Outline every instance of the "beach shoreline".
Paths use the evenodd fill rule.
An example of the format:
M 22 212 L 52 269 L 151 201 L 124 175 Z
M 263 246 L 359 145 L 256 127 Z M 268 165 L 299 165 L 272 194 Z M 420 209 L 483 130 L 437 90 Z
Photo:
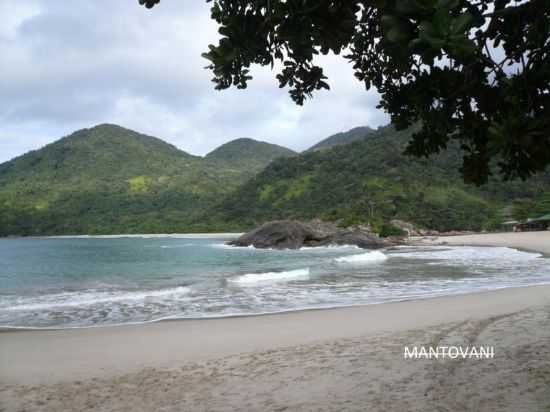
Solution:
M 266 315 L 203 319 L 184 319 L 160 322 L 87 328 L 44 330 L 6 330 L 0 334 L 0 382 L 23 383 L 43 383 L 110 376 L 123 372 L 150 367 L 166 367 L 176 362 L 213 359 L 243 353 L 349 338 L 383 332 L 399 332 L 429 327 L 462 320 L 496 316 L 550 303 L 550 284 L 515 288 L 504 288 L 490 291 L 339 308 L 297 311 Z M 192 342 L 186 339 L 192 335 Z M 141 342 L 137 346 L 131 342 Z
M 450 410 L 545 410 L 550 404 L 546 391 L 550 382 L 550 285 L 540 285 L 404 301 L 338 308 L 299 311 L 253 316 L 167 321 L 136 325 L 54 330 L 11 330 L 0 333 L 0 411 L 119 410 L 137 411 L 160 410 L 274 410 L 354 410 L 412 410 L 430 410 L 443 405 Z M 436 361 L 403 360 L 404 347 L 419 344 L 493 345 L 497 354 L 493 360 Z M 431 240 L 428 244 L 504 246 L 546 253 L 550 250 L 550 231 L 541 234 L 513 234 L 453 236 Z
M 550 230 L 545 231 L 519 232 L 485 233 L 466 235 L 422 237 L 415 238 L 413 244 L 430 245 L 470 246 L 491 246 L 508 247 L 528 251 L 541 253 L 546 256 L 550 256 Z

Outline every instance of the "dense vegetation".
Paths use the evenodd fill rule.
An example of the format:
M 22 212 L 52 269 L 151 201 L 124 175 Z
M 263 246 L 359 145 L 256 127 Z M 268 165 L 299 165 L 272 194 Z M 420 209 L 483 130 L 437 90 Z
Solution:
M 225 168 L 235 168 L 241 172 L 246 164 L 246 170 L 254 174 L 262 170 L 265 166 L 276 158 L 296 155 L 297 153 L 287 148 L 277 145 L 258 141 L 248 138 L 239 138 L 222 145 L 208 154 L 205 158 L 210 161 L 216 163 Z
M 321 217 L 328 220 L 339 220 L 344 225 L 369 222 L 379 231 L 388 220 L 396 218 L 412 222 L 422 227 L 440 230 L 467 230 L 496 229 L 502 221 L 517 216 L 518 204 L 526 202 L 539 212 L 549 212 L 550 184 L 550 171 L 524 182 L 516 181 L 504 183 L 496 180 L 480 188 L 464 184 L 457 170 L 463 155 L 457 146 L 428 160 L 419 160 L 402 154 L 413 131 L 396 131 L 391 127 L 384 127 L 372 132 L 364 139 L 345 146 L 336 146 L 329 150 L 308 152 L 296 157 L 274 161 L 262 172 L 217 205 L 213 220 L 239 222 L 244 227 L 251 227 L 263 221 L 278 218 L 306 218 Z
M 366 126 L 364 127 L 357 127 L 345 132 L 338 133 L 327 138 L 314 145 L 307 150 L 310 151 L 322 150 L 336 146 L 349 144 L 356 141 L 364 139 L 367 135 L 374 130 Z
M 464 184 L 456 170 L 462 155 L 457 146 L 429 160 L 412 159 L 402 154 L 413 130 L 396 132 L 391 126 L 365 132 L 362 138 L 354 134 L 354 142 L 297 154 L 287 149 L 249 139 L 238 139 L 222 146 L 203 158 L 190 155 L 160 140 L 113 125 L 101 125 L 79 131 L 44 148 L 0 165 L 0 235 L 110 234 L 115 233 L 165 233 L 199 231 L 234 231 L 248 229 L 267 220 L 290 217 L 304 219 L 317 217 L 347 225 L 367 222 L 383 234 L 391 235 L 395 229 L 387 224 L 393 218 L 409 221 L 425 228 L 441 230 L 466 229 L 494 229 L 503 221 L 513 218 L 520 219 L 550 213 L 550 171 L 524 182 L 493 182 L 481 188 Z
M 206 230 L 198 216 L 224 195 L 234 189 L 280 154 L 282 150 L 274 146 L 272 154 L 262 143 L 249 140 L 249 145 L 262 147 L 261 156 L 257 158 L 239 144 L 245 155 L 239 162 L 234 159 L 225 165 L 223 148 L 216 151 L 213 161 L 190 155 L 158 139 L 140 134 L 114 125 L 101 125 L 90 129 L 81 130 L 44 148 L 0 165 L 0 235 L 16 235 L 179 232 L 193 230 Z

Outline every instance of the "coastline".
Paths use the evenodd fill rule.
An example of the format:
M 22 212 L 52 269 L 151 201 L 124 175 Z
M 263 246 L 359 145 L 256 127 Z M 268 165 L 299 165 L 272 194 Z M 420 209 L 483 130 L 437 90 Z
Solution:
M 416 295 L 370 303 L 360 303 L 344 305 L 332 305 L 313 307 L 299 307 L 275 311 L 251 313 L 240 313 L 191 317 L 170 317 L 154 319 L 146 321 L 115 324 L 60 327 L 40 327 L 10 326 L 0 325 L 0 333 L 55 331 L 106 328 L 114 328 L 132 326 L 144 326 L 157 323 L 170 322 L 216 320 L 250 317 L 261 317 L 313 311 L 325 311 L 356 308 L 366 306 L 422 300 L 451 296 L 456 296 L 489 292 L 501 289 L 500 287 L 468 291 L 450 292 L 442 294 L 436 293 L 424 296 Z M 458 246 L 506 246 L 518 249 L 550 256 L 550 231 L 545 232 L 499 233 L 426 237 L 413 237 L 409 243 L 410 246 L 436 246 L 443 245 Z M 230 238 L 239 235 L 235 233 L 198 233 L 193 234 L 149 234 L 127 235 L 69 236 L 49 237 L 45 239 L 132 238 L 218 238 L 223 237 Z M 535 285 L 506 286 L 506 288 L 515 288 Z M 547 285 L 543 282 L 537 285 Z
M 11 330 L 0 333 L 0 382 L 41 384 L 78 379 L 105 377 L 146 368 L 168 367 L 178 362 L 214 359 L 244 353 L 279 349 L 291 346 L 312 344 L 317 342 L 352 338 L 384 332 L 401 332 L 469 319 L 478 319 L 522 311 L 528 308 L 550 304 L 550 284 L 517 288 L 507 288 L 491 291 L 388 303 L 340 308 L 300 311 L 254 316 L 158 322 L 146 324 L 91 328 L 46 330 Z
M 512 232 L 494 233 L 450 236 L 440 236 L 415 239 L 422 245 L 438 245 L 467 246 L 497 246 L 514 248 L 522 250 L 541 253 L 550 257 L 550 230 L 546 231 L 522 232 Z
M 211 410 L 322 411 L 345 410 L 362 411 L 367 410 L 433 410 L 444 405 L 451 410 L 544 410 L 550 406 L 547 390 L 550 378 L 550 284 L 377 304 L 329 309 L 307 310 L 254 316 L 164 321 L 146 324 L 91 328 L 51 330 L 11 330 L 0 333 L 0 411 L 119 410 L 146 411 Z M 550 231 L 541 234 L 500 234 L 441 237 L 424 244 L 465 244 L 512 247 L 545 253 L 550 249 Z M 494 345 L 496 354 L 493 360 L 403 360 L 404 346 L 418 345 Z
M 0 334 L 0 411 L 94 411 L 98 410 L 143 411 L 159 410 L 274 411 L 336 411 L 436 410 L 444 406 L 449 410 L 511 411 L 524 410 L 543 411 L 550 406 L 547 390 L 550 380 L 550 286 L 534 286 L 472 294 L 350 308 L 231 319 L 165 322 L 140 326 L 37 332 L 27 331 Z M 404 359 L 404 348 L 418 345 L 430 346 L 457 345 L 494 346 L 495 359 L 434 359 Z

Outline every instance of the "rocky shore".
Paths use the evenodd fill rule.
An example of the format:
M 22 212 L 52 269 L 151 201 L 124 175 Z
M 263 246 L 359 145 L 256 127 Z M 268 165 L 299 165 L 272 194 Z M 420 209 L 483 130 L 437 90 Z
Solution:
M 234 240 L 228 242 L 229 245 L 245 247 L 252 246 L 259 248 L 290 249 L 297 249 L 303 247 L 314 247 L 334 245 L 353 245 L 367 249 L 376 249 L 404 243 L 403 239 L 393 238 L 382 238 L 370 231 L 368 227 L 356 226 L 345 228 L 341 228 L 334 224 L 316 220 L 309 222 L 303 222 L 291 220 L 280 220 L 266 223 Z

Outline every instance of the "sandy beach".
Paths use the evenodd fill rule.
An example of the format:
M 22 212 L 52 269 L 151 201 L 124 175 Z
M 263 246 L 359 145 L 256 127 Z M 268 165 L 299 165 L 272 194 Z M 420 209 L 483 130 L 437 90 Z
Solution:
M 550 255 L 550 231 L 538 231 L 534 232 L 528 232 L 516 233 L 512 232 L 468 235 L 451 236 L 427 238 L 422 239 L 421 242 L 425 244 L 471 245 L 474 246 L 503 246 L 539 252 Z
M 250 317 L 163 322 L 144 325 L 49 331 L 5 331 L 0 334 L 0 411 L 366 411 L 465 411 L 549 411 L 550 405 L 550 285 L 547 285 L 367 306 Z M 510 246 L 550 253 L 550 232 L 461 236 L 431 240 L 440 243 Z M 404 359 L 405 346 L 494 346 L 494 359 Z

